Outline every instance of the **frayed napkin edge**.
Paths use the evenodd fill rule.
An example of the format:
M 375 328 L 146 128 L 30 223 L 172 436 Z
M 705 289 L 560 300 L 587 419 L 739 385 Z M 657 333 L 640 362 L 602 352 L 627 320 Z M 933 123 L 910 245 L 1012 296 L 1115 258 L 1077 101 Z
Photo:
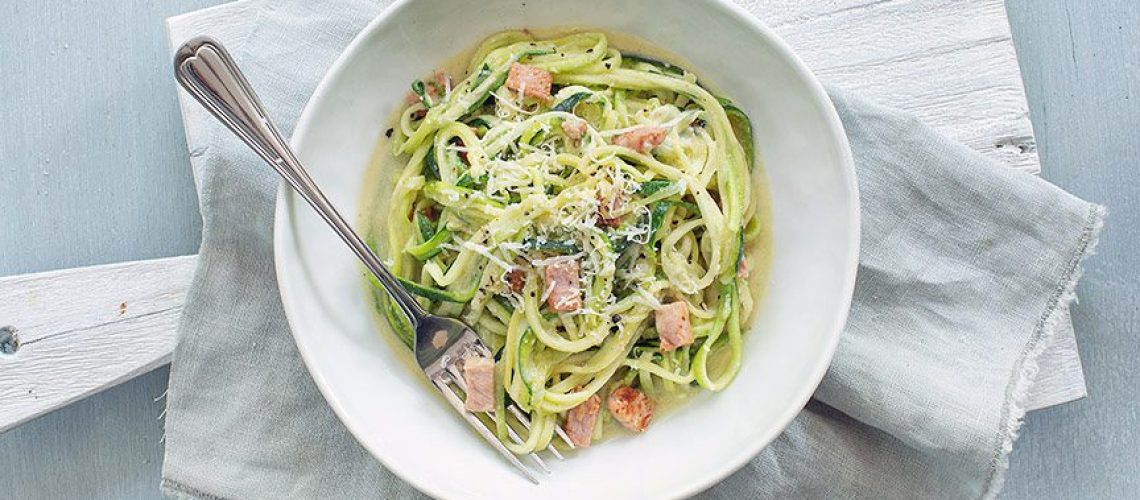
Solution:
M 1064 312 L 1076 298 L 1076 288 L 1084 272 L 1083 265 L 1086 259 L 1095 254 L 1101 231 L 1108 213 L 1106 207 L 1096 204 L 1089 204 L 1087 219 L 1077 246 L 1058 282 L 1058 286 L 1034 332 L 1025 347 L 1014 369 L 1015 376 L 1011 379 L 1006 392 L 1006 400 L 1003 410 L 1003 422 L 996 440 L 997 444 L 991 464 L 991 471 L 982 498 L 988 500 L 995 499 L 1004 486 L 1011 454 L 1026 412 L 1025 404 L 1038 370 L 1038 358 L 1051 344 L 1058 322 L 1064 317 Z

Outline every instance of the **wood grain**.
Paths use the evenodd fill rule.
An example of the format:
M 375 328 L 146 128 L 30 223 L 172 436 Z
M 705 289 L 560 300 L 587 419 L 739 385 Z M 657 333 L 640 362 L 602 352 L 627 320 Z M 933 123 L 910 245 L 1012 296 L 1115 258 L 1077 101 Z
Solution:
M 917 1 L 889 0 L 752 0 L 740 2 L 772 26 L 791 45 L 823 82 L 854 91 L 884 104 L 910 111 L 935 128 L 982 153 L 1021 170 L 1038 173 L 1040 165 L 1020 74 L 1003 0 L 939 0 Z
M 19 340 L 14 352 L 0 356 L 0 432 L 69 403 L 127 380 L 168 362 L 174 343 L 174 333 L 197 258 L 188 256 L 165 259 L 92 267 L 5 278 L 0 278 L 0 322 L 16 332 Z
M 1052 342 L 1038 357 L 1038 371 L 1026 397 L 1025 406 L 1026 412 L 1047 408 L 1087 397 L 1087 388 L 1084 382 L 1084 374 L 1077 344 L 1075 331 L 1067 308 L 1058 323 Z

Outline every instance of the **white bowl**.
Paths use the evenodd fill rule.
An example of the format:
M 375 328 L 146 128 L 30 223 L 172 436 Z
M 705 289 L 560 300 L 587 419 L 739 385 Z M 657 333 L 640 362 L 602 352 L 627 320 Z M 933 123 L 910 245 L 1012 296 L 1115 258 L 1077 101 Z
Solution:
M 554 474 L 533 486 L 500 458 L 436 395 L 410 361 L 410 355 L 372 315 L 359 263 L 326 225 L 291 192 L 283 190 L 278 198 L 275 245 L 277 275 L 284 306 L 300 351 L 319 389 L 348 429 L 384 466 L 431 496 L 450 498 L 674 498 L 696 493 L 737 469 L 773 440 L 803 407 L 827 369 L 847 314 L 853 288 L 859 241 L 858 199 L 850 151 L 840 121 L 822 87 L 782 41 L 750 14 L 726 1 L 660 0 L 583 0 L 569 4 L 561 0 L 483 0 L 476 2 L 414 0 L 397 3 L 368 25 L 333 65 L 306 107 L 291 141 L 299 156 L 336 206 L 355 220 L 364 172 L 391 113 L 402 103 L 409 83 L 492 33 L 507 28 L 569 26 L 635 35 L 697 65 L 691 68 L 743 108 L 753 119 L 757 144 L 771 190 L 774 247 L 768 288 L 746 333 L 743 366 L 735 382 L 720 394 L 705 394 L 656 422 L 642 435 L 608 441 L 553 464 Z

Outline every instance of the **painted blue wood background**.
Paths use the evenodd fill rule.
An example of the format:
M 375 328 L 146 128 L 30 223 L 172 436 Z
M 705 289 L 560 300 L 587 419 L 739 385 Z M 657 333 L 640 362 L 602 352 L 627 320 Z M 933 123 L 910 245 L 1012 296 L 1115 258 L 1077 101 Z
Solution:
M 6 0 L 0 2 L 0 275 L 194 253 L 198 244 L 200 225 L 174 90 L 162 20 L 167 16 L 214 4 L 221 0 L 57 2 Z M 1133 0 L 1006 0 L 1042 158 L 1045 177 L 1080 196 L 1109 205 L 1111 213 L 1097 256 L 1089 264 L 1073 314 L 1090 390 L 1088 399 L 1030 414 L 1013 458 L 1004 498 L 1136 498 L 1140 493 L 1140 296 L 1140 56 L 1140 3 Z M 162 454 L 160 410 L 167 372 L 164 368 L 0 435 L 0 498 L 156 498 Z

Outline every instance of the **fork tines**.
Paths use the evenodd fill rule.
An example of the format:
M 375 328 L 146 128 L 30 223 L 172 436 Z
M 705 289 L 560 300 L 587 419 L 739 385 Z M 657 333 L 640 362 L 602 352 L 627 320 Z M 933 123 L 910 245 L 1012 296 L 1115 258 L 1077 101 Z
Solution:
M 461 370 L 464 359 L 471 356 L 491 357 L 491 351 L 471 332 L 452 345 L 442 357 L 426 370 L 428 377 L 449 403 L 469 424 L 505 458 L 518 469 L 533 483 L 538 484 L 537 478 L 527 466 L 499 440 L 494 431 L 477 415 L 467 410 L 457 390 L 466 395 L 466 384 Z M 531 424 L 527 414 L 512 403 L 504 419 L 513 416 L 522 428 L 529 431 Z M 528 458 L 541 470 L 547 474 L 551 473 L 546 464 L 537 453 L 528 453 Z M 523 438 L 508 421 L 507 429 L 509 438 L 516 444 L 524 442 Z M 555 430 L 559 437 L 572 450 L 575 446 L 559 426 Z M 554 456 L 560 460 L 564 458 L 552 443 L 545 448 Z M 486 412 L 487 417 L 495 418 L 494 412 Z

